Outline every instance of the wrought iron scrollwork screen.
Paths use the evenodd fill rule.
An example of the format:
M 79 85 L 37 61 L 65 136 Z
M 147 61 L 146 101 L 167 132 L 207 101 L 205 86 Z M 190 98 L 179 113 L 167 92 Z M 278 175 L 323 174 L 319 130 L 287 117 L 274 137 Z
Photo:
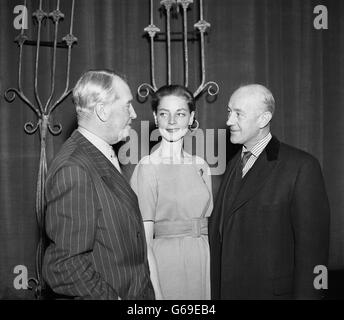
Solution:
M 70 1 L 70 10 L 69 33 L 62 38 L 62 41 L 58 41 L 59 24 L 63 20 L 65 16 L 60 9 L 60 0 L 56 0 L 56 6 L 54 10 L 50 12 L 45 11 L 43 5 L 43 0 L 40 0 L 38 9 L 32 15 L 37 23 L 37 40 L 29 40 L 23 27 L 15 40 L 19 47 L 18 76 L 18 81 L 17 88 L 11 88 L 7 89 L 4 96 L 8 102 L 13 102 L 17 95 L 35 114 L 38 120 L 35 124 L 31 122 L 25 123 L 24 128 L 25 132 L 29 134 L 34 134 L 39 128 L 40 138 L 40 157 L 37 181 L 36 200 L 36 215 L 39 232 L 39 238 L 36 253 L 36 278 L 29 278 L 29 288 L 33 289 L 30 284 L 34 282 L 35 288 L 35 295 L 37 299 L 42 299 L 42 291 L 46 288 L 42 277 L 42 263 L 44 251 L 44 224 L 45 202 L 44 194 L 45 192 L 45 181 L 47 170 L 46 145 L 46 138 L 49 131 L 53 135 L 61 134 L 62 128 L 61 124 L 51 124 L 50 117 L 52 113 L 71 92 L 69 80 L 70 76 L 71 56 L 72 46 L 78 40 L 73 34 L 75 0 Z M 34 88 L 34 101 L 30 101 L 23 90 L 22 81 L 23 57 L 25 45 L 32 45 L 36 46 L 35 55 Z M 52 60 L 50 88 L 50 92 L 46 103 L 43 103 L 38 90 L 39 66 L 41 59 L 41 51 L 43 46 L 52 47 Z M 56 70 L 57 47 L 67 48 L 67 57 L 65 87 L 62 93 L 54 101 Z M 46 20 L 50 20 L 54 25 L 54 37 L 53 41 L 41 41 L 43 22 Z M 26 0 L 23 5 L 26 9 Z
M 160 4 L 163 8 L 166 14 L 166 30 L 167 56 L 167 85 L 172 83 L 172 67 L 171 45 L 172 41 L 171 36 L 173 33 L 171 30 L 171 12 L 175 7 L 178 12 L 182 12 L 183 20 L 183 33 L 182 37 L 183 41 L 184 78 L 184 86 L 189 87 L 189 61 L 188 38 L 188 10 L 194 2 L 193 0 L 161 0 Z M 198 31 L 199 35 L 200 43 L 201 69 L 201 82 L 197 89 L 193 92 L 196 99 L 207 87 L 208 94 L 215 95 L 219 93 L 219 87 L 217 83 L 213 81 L 206 81 L 205 54 L 205 35 L 208 28 L 210 28 L 210 23 L 204 19 L 203 8 L 203 0 L 199 0 L 199 20 L 194 24 L 194 28 Z M 153 0 L 150 0 L 150 23 L 144 30 L 149 36 L 150 45 L 151 79 L 151 83 L 142 83 L 138 88 L 137 92 L 140 97 L 145 98 L 158 89 L 156 82 L 156 69 L 155 46 L 156 37 L 161 33 L 159 28 L 154 23 L 154 4 Z

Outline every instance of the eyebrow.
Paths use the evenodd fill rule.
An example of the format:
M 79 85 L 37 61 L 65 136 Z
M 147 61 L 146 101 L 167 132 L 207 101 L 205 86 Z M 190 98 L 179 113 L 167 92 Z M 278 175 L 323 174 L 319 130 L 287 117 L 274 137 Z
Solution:
M 176 110 L 177 112 L 180 111 L 187 111 L 187 108 L 180 108 Z M 161 107 L 160 106 L 159 111 L 169 111 L 169 110 L 163 107 Z
M 244 113 L 244 111 L 242 109 L 238 108 L 232 108 L 229 106 L 228 105 L 227 110 L 230 111 L 240 112 Z

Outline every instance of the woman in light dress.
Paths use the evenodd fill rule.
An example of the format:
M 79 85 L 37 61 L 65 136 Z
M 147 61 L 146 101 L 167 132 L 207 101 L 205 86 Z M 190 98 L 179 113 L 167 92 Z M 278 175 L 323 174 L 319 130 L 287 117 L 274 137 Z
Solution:
M 157 299 L 168 299 L 172 300 L 187 299 L 203 300 L 210 299 L 210 262 L 207 219 L 211 214 L 213 206 L 210 169 L 207 164 L 202 158 L 188 154 L 183 149 L 183 138 L 194 124 L 195 110 L 195 101 L 191 92 L 183 86 L 177 85 L 169 85 L 160 88 L 153 96 L 152 105 L 154 119 L 162 137 L 159 147 L 149 156 L 143 158 L 135 168 L 131 181 L 132 187 L 137 195 L 145 229 L 151 278 Z

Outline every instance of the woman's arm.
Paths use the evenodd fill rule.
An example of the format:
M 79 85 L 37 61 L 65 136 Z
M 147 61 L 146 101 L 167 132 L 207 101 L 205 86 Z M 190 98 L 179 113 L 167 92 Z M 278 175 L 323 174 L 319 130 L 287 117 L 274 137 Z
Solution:
M 154 226 L 154 222 L 152 221 L 144 221 L 144 226 L 147 245 L 148 262 L 149 264 L 150 272 L 150 276 L 151 280 L 155 293 L 156 300 L 164 300 L 161 289 L 160 284 L 157 267 L 157 264 L 153 249 L 153 244 Z
M 157 300 L 163 300 L 158 274 L 157 265 L 157 261 L 153 251 L 154 223 L 156 213 L 157 199 L 157 185 L 154 168 L 149 163 L 145 165 L 147 158 L 143 158 L 135 169 L 131 179 L 131 186 L 137 195 L 144 226 L 147 246 L 147 254 L 150 271 L 150 276 Z

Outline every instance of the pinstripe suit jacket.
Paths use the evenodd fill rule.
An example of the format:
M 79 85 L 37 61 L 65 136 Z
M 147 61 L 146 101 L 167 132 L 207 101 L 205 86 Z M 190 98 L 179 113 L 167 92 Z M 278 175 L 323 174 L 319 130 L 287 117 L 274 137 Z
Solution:
M 45 253 L 43 264 L 43 277 L 55 293 L 86 299 L 154 299 L 154 292 L 151 283 L 146 251 L 146 244 L 144 230 L 136 196 L 125 179 L 99 150 L 76 130 L 65 143 L 53 161 L 48 172 L 46 183 L 46 199 L 47 203 L 46 218 L 46 232 L 50 242 Z

